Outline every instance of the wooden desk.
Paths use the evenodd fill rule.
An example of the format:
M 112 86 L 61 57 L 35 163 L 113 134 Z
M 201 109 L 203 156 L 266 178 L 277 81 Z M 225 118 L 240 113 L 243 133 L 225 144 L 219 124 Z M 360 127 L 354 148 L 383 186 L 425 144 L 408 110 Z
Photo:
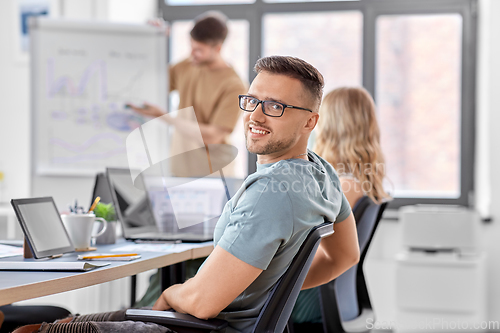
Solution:
M 87 272 L 50 272 L 0 271 L 0 306 L 15 302 L 77 289 L 110 281 L 137 274 L 152 269 L 164 267 L 192 259 L 208 256 L 213 249 L 213 245 L 209 245 L 189 244 L 174 244 L 172 251 L 176 251 L 176 247 L 182 249 L 180 253 L 146 252 L 141 253 L 142 258 L 128 262 L 114 261 L 108 266 L 100 268 Z M 97 252 L 104 253 L 109 253 L 111 249 L 128 244 L 123 241 L 112 245 L 99 245 Z M 71 253 L 59 258 L 50 260 L 59 261 L 75 261 L 79 253 Z M 21 257 L 2 258 L 0 261 L 19 261 L 26 260 Z

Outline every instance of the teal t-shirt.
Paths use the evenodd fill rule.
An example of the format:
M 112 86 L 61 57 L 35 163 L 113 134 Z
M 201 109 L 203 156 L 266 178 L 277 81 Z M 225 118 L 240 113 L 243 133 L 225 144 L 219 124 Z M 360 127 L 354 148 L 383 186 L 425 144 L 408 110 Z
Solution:
M 288 267 L 312 227 L 323 223 L 325 218 L 333 222 L 343 221 L 348 217 L 351 211 L 349 204 L 342 192 L 339 179 L 333 167 L 313 152 L 308 150 L 308 161 L 301 159 L 282 160 L 271 164 L 257 164 L 257 172 L 248 176 L 243 185 L 226 205 L 214 231 L 214 245 L 219 246 L 246 263 L 263 270 L 257 279 L 225 309 L 217 317 L 229 321 L 229 327 L 223 332 L 250 332 L 267 298 L 269 292 Z

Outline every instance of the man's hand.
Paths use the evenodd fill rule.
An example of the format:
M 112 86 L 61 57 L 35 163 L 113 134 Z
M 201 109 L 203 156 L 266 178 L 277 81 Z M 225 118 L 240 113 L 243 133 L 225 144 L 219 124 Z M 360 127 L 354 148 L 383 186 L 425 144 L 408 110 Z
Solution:
M 180 116 L 175 118 L 166 113 L 158 106 L 145 102 L 142 107 L 129 103 L 126 104 L 127 107 L 144 116 L 156 118 L 159 117 L 169 124 L 175 126 L 186 139 L 191 140 L 197 140 L 201 138 L 204 140 L 197 143 L 206 145 L 211 144 L 220 144 L 224 142 L 225 137 L 231 133 L 230 129 L 223 128 L 215 125 L 209 124 L 198 123 L 194 121 L 184 119 L 180 119 Z
M 168 304 L 167 299 L 165 294 L 168 289 L 166 289 L 160 296 L 155 303 L 152 309 L 160 311 L 169 310 L 173 308 Z
M 163 29 L 164 29 L 166 37 L 167 35 L 167 38 L 170 34 L 170 29 L 167 23 L 161 18 L 155 18 L 153 19 L 149 19 L 147 22 L 147 24 Z
M 126 104 L 127 106 L 136 112 L 144 116 L 153 117 L 158 117 L 162 116 L 166 114 L 161 108 L 152 104 L 145 102 L 142 108 L 136 105 L 129 103 Z

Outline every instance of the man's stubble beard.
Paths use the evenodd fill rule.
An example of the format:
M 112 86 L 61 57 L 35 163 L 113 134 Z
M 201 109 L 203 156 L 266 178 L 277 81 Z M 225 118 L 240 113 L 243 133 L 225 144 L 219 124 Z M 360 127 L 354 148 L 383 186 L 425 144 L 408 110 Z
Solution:
M 264 146 L 257 150 L 251 150 L 250 146 L 248 142 L 249 138 L 248 137 L 246 133 L 245 135 L 245 141 L 247 150 L 251 153 L 253 153 L 259 155 L 267 155 L 284 150 L 291 148 L 294 144 L 295 143 L 294 136 L 292 136 L 288 139 L 275 141 L 270 141 Z M 251 140 L 255 142 L 256 140 L 249 139 Z

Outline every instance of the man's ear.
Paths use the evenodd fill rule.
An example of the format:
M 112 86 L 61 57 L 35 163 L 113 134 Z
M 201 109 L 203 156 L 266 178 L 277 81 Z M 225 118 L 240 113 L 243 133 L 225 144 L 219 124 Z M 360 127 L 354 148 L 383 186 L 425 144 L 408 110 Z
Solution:
M 317 112 L 312 112 L 309 117 L 304 127 L 304 129 L 305 129 L 310 132 L 311 131 L 315 128 L 319 119 L 319 113 Z
M 223 45 L 222 43 L 218 43 L 213 46 L 216 52 L 220 53 L 221 51 L 222 45 Z

